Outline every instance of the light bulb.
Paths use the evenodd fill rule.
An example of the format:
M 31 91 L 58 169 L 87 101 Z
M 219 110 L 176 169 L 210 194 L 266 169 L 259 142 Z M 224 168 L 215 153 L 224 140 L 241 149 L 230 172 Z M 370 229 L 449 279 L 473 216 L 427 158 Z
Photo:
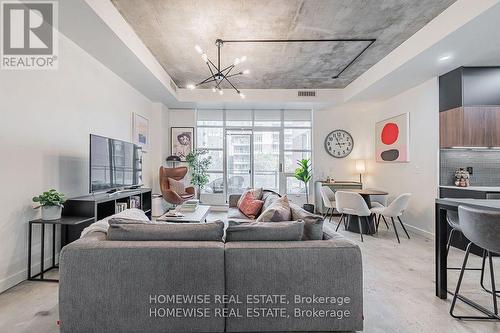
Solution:
M 245 69 L 242 73 L 245 75 L 246 75 L 250 74 L 250 70 L 249 69 Z
M 212 92 L 216 93 L 214 92 L 216 92 L 216 88 L 214 87 L 212 88 Z
M 219 88 L 219 94 L 222 95 L 224 94 L 224 91 L 223 90 Z
M 188 84 L 186 87 L 191 90 L 194 90 L 195 89 L 195 85 L 193 84 Z
M 244 62 L 248 59 L 246 58 L 248 57 L 245 56 L 241 57 L 240 61 L 243 62 Z
M 198 45 L 197 46 L 196 44 L 195 49 L 199 54 L 202 54 L 203 52 L 202 48 Z
M 233 63 L 234 65 L 238 65 L 240 63 L 240 59 L 238 58 L 236 58 Z
M 245 99 L 246 96 L 242 93 L 240 92 L 239 94 L 240 98 Z
M 208 62 L 208 57 L 206 53 L 203 53 L 201 56 L 204 62 Z

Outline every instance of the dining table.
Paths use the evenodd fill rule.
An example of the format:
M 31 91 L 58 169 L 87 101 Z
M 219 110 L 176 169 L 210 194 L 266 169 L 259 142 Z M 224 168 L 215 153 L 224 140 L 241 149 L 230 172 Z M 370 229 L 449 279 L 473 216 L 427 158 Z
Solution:
M 375 195 L 388 195 L 388 192 L 380 190 L 372 189 L 343 189 L 340 191 L 348 192 L 352 192 L 360 194 L 366 203 L 369 209 L 371 207 L 371 200 L 370 196 Z M 346 230 L 357 233 L 360 233 L 358 221 L 359 217 L 357 216 L 351 215 L 347 218 L 349 222 Z M 376 229 L 375 224 L 375 220 L 369 219 L 370 226 L 365 223 L 361 223 L 361 227 L 363 234 L 374 234 Z
M 466 206 L 474 208 L 498 211 L 500 211 L 500 199 L 467 199 L 445 198 L 439 198 L 435 200 L 435 295 L 442 299 L 446 299 L 448 294 L 447 275 L 447 260 L 446 247 L 450 229 L 447 222 L 447 211 L 458 211 L 458 206 Z

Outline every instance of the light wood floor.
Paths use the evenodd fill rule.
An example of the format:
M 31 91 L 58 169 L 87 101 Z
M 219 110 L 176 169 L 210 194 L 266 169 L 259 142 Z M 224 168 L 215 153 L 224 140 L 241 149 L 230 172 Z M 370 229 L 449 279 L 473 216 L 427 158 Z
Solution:
M 387 231 L 382 225 L 377 236 L 365 236 L 364 244 L 360 242 L 359 235 L 341 230 L 342 234 L 360 245 L 363 256 L 364 284 L 364 302 L 365 332 L 387 333 L 392 332 L 416 333 L 429 332 L 435 333 L 448 332 L 452 333 L 469 332 L 485 333 L 490 332 L 500 332 L 500 323 L 461 321 L 455 320 L 448 314 L 450 299 L 445 301 L 434 297 L 434 244 L 432 240 L 411 234 L 412 239 L 401 238 L 402 243 L 398 244 L 392 229 Z M 56 322 L 58 318 L 57 298 L 58 294 L 58 284 L 26 281 L 0 295 L 0 332 L 16 333 L 20 332 L 39 333 L 59 332 Z M 479 272 L 469 271 L 465 275 L 463 293 L 490 308 L 492 307 L 491 297 L 479 289 Z M 459 266 L 463 257 L 463 252 L 453 248 L 450 252 L 450 263 Z M 500 258 L 496 258 L 496 264 L 497 284 L 500 285 Z M 451 272 L 449 279 L 451 289 L 454 285 L 459 273 Z M 480 267 L 480 258 L 473 256 L 470 267 Z M 472 314 L 473 312 L 459 303 L 457 310 Z M 212 213 L 208 219 L 216 219 L 221 217 L 221 213 Z M 334 224 L 327 223 L 326 228 L 334 228 Z

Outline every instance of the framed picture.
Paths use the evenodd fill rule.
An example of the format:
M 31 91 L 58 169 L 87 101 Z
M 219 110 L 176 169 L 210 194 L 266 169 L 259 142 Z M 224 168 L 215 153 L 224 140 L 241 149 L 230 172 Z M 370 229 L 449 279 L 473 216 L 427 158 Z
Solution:
M 409 113 L 405 113 L 385 120 L 377 122 L 375 128 L 376 135 L 375 146 L 376 151 L 375 153 L 377 162 L 410 162 L 409 149 Z
M 143 116 L 133 112 L 133 143 L 140 146 L 143 152 L 147 152 L 149 148 L 149 120 Z
M 182 162 L 186 162 L 186 156 L 194 150 L 194 127 L 171 127 L 171 155 L 179 156 Z

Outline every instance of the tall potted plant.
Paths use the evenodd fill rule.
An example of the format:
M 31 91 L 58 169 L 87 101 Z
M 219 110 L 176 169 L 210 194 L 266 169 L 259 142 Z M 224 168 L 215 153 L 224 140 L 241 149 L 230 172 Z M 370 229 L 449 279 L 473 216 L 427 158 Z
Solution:
M 50 189 L 49 191 L 44 192 L 38 196 L 33 197 L 32 201 L 39 204 L 35 209 L 42 207 L 41 208 L 41 212 L 42 220 L 56 220 L 61 218 L 63 204 L 66 200 L 64 194 L 58 192 L 54 189 Z
M 204 149 L 198 149 L 193 151 L 186 156 L 186 162 L 188 163 L 191 173 L 191 184 L 196 187 L 197 197 L 199 201 L 200 199 L 201 192 L 204 187 L 209 181 L 208 170 L 211 164 L 211 156 L 205 156 L 208 154 L 208 150 Z
M 308 184 L 312 177 L 312 168 L 310 159 L 303 159 L 296 161 L 299 166 L 295 171 L 295 178 L 303 182 L 305 186 L 306 198 L 306 204 L 302 205 L 304 209 L 309 212 L 314 213 L 314 205 L 309 203 L 309 195 Z

